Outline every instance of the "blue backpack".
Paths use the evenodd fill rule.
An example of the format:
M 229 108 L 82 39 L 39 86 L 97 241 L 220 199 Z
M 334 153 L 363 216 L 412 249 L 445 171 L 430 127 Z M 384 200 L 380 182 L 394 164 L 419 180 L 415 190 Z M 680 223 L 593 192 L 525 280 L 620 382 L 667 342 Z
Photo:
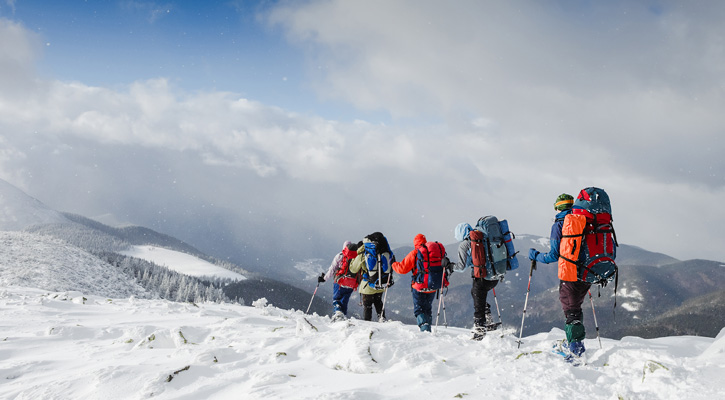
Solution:
M 366 268 L 362 275 L 362 280 L 366 282 L 371 289 L 383 289 L 393 284 L 391 269 L 391 265 L 394 260 L 393 254 L 389 247 L 387 240 L 379 231 L 365 237 L 363 241 L 365 250 L 364 253 Z
M 484 248 L 486 253 L 485 266 L 486 271 L 484 278 L 488 280 L 499 280 L 503 278 L 508 270 L 512 270 L 518 268 L 518 263 L 512 239 L 513 235 L 508 228 L 508 224 L 506 220 L 499 221 L 495 216 L 487 216 L 479 219 L 476 225 L 476 230 L 482 232 Z

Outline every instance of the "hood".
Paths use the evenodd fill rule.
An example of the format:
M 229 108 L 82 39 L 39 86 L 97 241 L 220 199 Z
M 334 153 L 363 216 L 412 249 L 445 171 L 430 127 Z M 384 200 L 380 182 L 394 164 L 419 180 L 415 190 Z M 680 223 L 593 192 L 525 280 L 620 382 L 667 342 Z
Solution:
M 426 237 L 422 234 L 417 234 L 414 239 L 414 247 L 416 247 L 416 248 L 426 243 L 427 241 Z
M 464 222 L 457 225 L 454 232 L 454 236 L 457 241 L 462 241 L 469 238 L 469 234 L 472 229 L 471 225 L 467 223 Z

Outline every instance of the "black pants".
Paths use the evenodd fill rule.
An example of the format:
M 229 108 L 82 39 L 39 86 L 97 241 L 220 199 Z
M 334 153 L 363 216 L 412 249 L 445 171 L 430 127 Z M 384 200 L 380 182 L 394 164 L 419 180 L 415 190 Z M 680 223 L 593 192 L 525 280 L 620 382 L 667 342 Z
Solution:
M 383 292 L 373 294 L 363 294 L 362 296 L 363 306 L 364 310 L 363 315 L 364 320 L 368 321 L 372 321 L 372 311 L 373 305 L 380 320 L 381 315 L 384 319 L 385 315 L 384 314 L 382 296 L 383 298 Z
M 474 326 L 481 326 L 485 325 L 485 317 L 487 310 L 490 314 L 490 306 L 487 302 L 487 293 L 497 285 L 499 281 L 497 280 L 488 280 L 481 278 L 473 278 L 471 293 L 473 299 L 474 311 Z
M 583 324 L 583 319 L 582 304 L 591 286 L 591 283 L 576 281 L 577 282 L 560 281 L 559 290 L 559 297 L 566 320 L 566 324 L 571 324 L 575 321 L 579 321 Z

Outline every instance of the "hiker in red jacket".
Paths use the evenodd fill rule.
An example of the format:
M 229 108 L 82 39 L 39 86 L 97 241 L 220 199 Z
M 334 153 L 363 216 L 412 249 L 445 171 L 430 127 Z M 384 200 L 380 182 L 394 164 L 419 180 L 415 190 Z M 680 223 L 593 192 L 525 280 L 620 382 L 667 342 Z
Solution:
M 445 259 L 445 249 L 443 245 L 437 242 L 428 242 L 424 234 L 417 234 L 414 239 L 414 249 L 400 262 L 393 262 L 392 267 L 395 272 L 402 275 L 412 271 L 411 284 L 411 289 L 413 300 L 413 309 L 420 331 L 431 332 L 432 312 L 432 304 L 439 289 L 449 286 L 444 268 Z

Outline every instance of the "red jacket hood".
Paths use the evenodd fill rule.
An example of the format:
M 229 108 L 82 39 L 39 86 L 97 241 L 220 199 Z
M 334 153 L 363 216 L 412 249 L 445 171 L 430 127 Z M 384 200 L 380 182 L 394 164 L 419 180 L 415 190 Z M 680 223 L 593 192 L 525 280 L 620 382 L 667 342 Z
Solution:
M 417 234 L 414 239 L 414 247 L 416 247 L 416 248 L 426 243 L 427 241 L 426 237 L 422 234 Z

